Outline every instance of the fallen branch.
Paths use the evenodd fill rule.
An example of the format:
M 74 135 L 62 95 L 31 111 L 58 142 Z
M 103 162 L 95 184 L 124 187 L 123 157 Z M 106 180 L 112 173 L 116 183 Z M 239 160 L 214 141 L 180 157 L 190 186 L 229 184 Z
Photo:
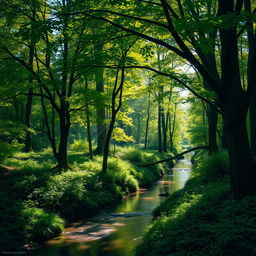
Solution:
M 185 151 L 181 153 L 176 155 L 173 157 L 167 159 L 161 160 L 151 163 L 143 165 L 138 166 L 140 167 L 146 167 L 153 166 L 153 165 L 161 163 L 170 161 L 185 154 L 196 150 L 203 149 L 209 149 L 209 146 L 198 146 L 196 147 L 195 147 L 191 149 Z

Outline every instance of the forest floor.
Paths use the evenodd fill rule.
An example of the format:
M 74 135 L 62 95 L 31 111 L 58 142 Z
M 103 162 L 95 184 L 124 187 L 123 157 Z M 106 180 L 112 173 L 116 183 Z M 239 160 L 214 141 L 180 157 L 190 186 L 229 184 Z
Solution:
M 57 235 L 64 230 L 65 220 L 83 219 L 90 216 L 94 215 L 98 210 L 117 202 L 126 194 L 134 192 L 140 187 L 147 187 L 159 179 L 167 170 L 166 164 L 162 164 L 146 168 L 142 168 L 137 166 L 156 161 L 171 156 L 170 154 L 160 154 L 155 151 L 146 151 L 137 149 L 133 147 L 117 147 L 115 152 L 109 159 L 107 175 L 102 178 L 101 171 L 102 158 L 96 155 L 93 160 L 89 160 L 88 156 L 82 152 L 77 152 L 73 151 L 69 153 L 69 160 L 73 170 L 64 171 L 50 170 L 54 165 L 54 161 L 51 155 L 51 151 L 47 149 L 41 152 L 22 153 L 18 153 L 4 162 L 0 171 L 0 224 L 0 247 L 2 251 L 11 251 L 16 250 L 33 241 L 39 243 L 52 237 Z
M 256 240 L 256 195 L 244 197 L 238 200 L 233 198 L 230 192 L 230 187 L 228 179 L 228 159 L 226 153 L 220 153 L 210 157 L 200 154 L 195 156 L 194 163 L 193 174 L 183 189 L 176 192 L 166 199 L 167 200 L 154 210 L 155 219 L 148 229 L 143 238 L 143 242 L 137 249 L 137 255 L 158 256 L 162 255 L 177 256 L 246 256 L 256 256 L 256 250 L 255 244 Z

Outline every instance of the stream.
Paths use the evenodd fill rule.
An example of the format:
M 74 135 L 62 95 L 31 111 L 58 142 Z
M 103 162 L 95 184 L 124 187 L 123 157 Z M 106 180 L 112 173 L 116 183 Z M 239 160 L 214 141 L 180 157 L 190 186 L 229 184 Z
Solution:
M 150 224 L 152 220 L 151 212 L 155 208 L 166 198 L 158 195 L 161 193 L 171 193 L 183 187 L 186 181 L 189 177 L 191 173 L 191 162 L 186 159 L 177 161 L 173 168 L 156 183 L 148 189 L 142 189 L 126 197 L 116 206 L 104 210 L 96 216 L 85 221 L 81 221 L 69 224 L 61 235 L 48 241 L 40 248 L 32 252 L 31 255 L 44 256 L 103 256 L 132 256 L 135 248 L 141 241 L 146 226 Z

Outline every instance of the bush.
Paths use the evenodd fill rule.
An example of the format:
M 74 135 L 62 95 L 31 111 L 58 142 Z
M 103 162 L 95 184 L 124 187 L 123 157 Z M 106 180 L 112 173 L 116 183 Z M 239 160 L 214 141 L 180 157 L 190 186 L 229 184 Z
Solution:
M 17 141 L 13 141 L 12 143 L 2 142 L 0 142 L 0 163 L 1 163 L 6 159 L 9 157 L 13 156 L 17 151 L 21 150 L 21 149 L 23 145 L 18 143 Z
M 89 148 L 88 141 L 85 139 L 81 139 L 83 140 L 74 140 L 73 144 L 70 145 L 70 150 L 74 152 L 81 152 L 85 153 L 89 152 Z M 94 145 L 94 142 L 93 143 Z
M 33 241 L 40 242 L 51 238 L 61 233 L 64 229 L 64 220 L 60 218 L 57 214 L 49 213 L 47 213 L 41 209 L 37 208 L 25 208 L 22 213 L 23 215 L 25 226 L 25 231 L 27 235 L 27 239 Z
M 210 156 L 204 156 L 200 158 L 205 160 L 201 161 L 198 161 L 196 165 L 193 169 L 193 173 L 198 176 L 200 177 L 200 181 L 203 182 L 209 182 L 217 179 L 221 179 L 226 175 L 228 174 L 229 168 L 229 161 L 228 156 L 226 152 L 220 152 L 222 153 L 217 153 Z

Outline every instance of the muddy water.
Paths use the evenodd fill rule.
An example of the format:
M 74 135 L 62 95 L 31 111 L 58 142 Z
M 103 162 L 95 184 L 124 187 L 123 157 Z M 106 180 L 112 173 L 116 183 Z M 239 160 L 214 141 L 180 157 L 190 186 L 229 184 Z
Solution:
M 170 194 L 183 187 L 191 172 L 191 162 L 185 159 L 177 162 L 174 168 L 159 181 L 149 189 L 141 189 L 137 192 L 125 198 L 116 206 L 98 214 L 99 215 L 88 220 L 70 224 L 60 236 L 49 241 L 40 249 L 32 253 L 33 255 L 46 256 L 78 256 L 82 255 L 87 256 L 133 256 L 134 248 L 141 242 L 141 238 L 147 225 L 151 223 L 152 217 L 151 213 L 154 208 L 158 206 L 161 202 L 165 200 L 165 197 L 160 197 L 159 194 L 168 192 Z

